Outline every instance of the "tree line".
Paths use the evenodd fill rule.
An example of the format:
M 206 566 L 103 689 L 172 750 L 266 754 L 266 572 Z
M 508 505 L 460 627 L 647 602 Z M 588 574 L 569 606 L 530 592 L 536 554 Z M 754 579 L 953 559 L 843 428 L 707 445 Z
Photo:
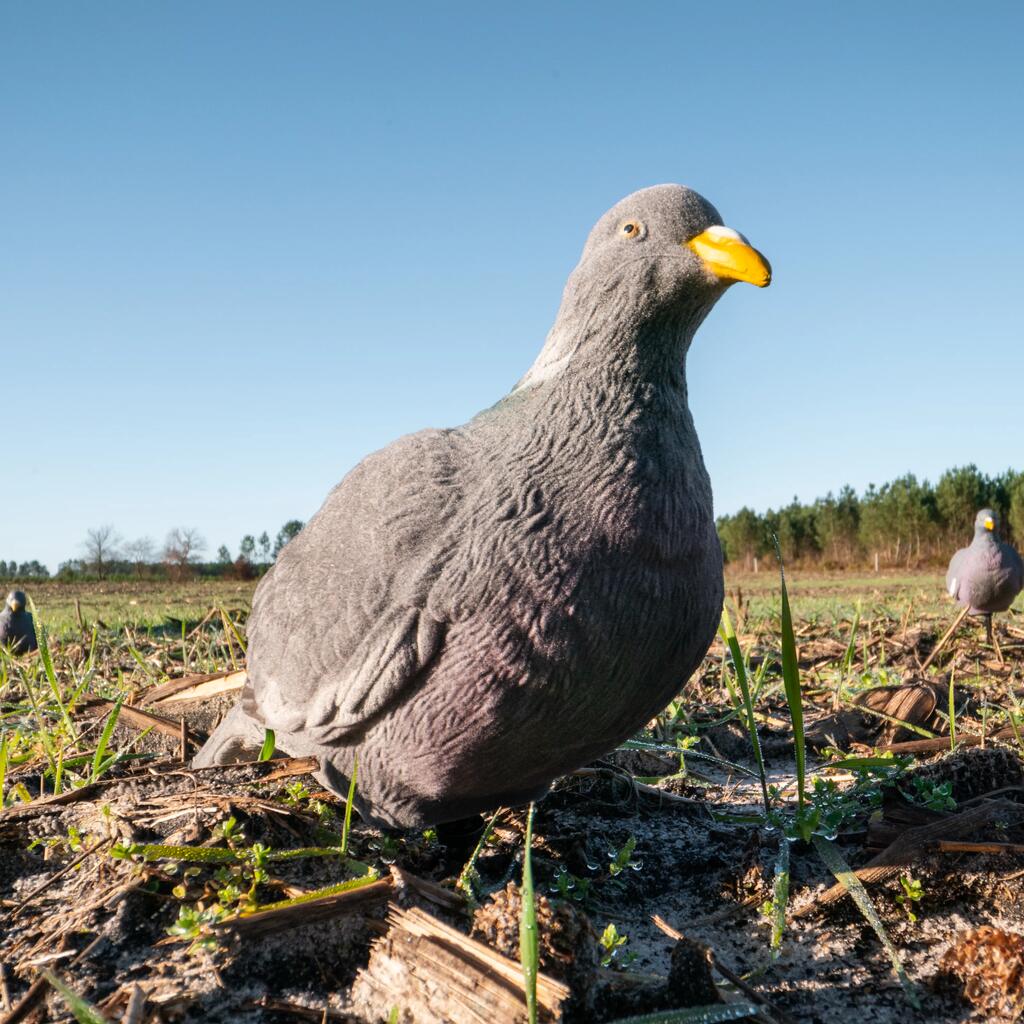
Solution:
M 37 560 L 33 560 L 19 563 L 14 560 L 8 561 L 0 560 L 0 579 L 47 579 L 51 576 L 48 568 Z
M 776 537 L 786 563 L 839 569 L 872 566 L 876 559 L 880 566 L 909 568 L 930 565 L 945 565 L 954 551 L 970 542 L 976 512 L 988 506 L 1000 515 L 1003 537 L 1024 551 L 1024 473 L 1011 470 L 991 477 L 972 464 L 947 470 L 934 485 L 909 473 L 879 487 L 872 484 L 859 496 L 850 485 L 807 504 L 795 497 L 788 506 L 759 513 L 745 506 L 733 515 L 720 516 L 716 522 L 726 562 L 752 569 L 756 560 L 773 553 Z
M 875 562 L 890 568 L 946 564 L 952 552 L 970 542 L 976 512 L 985 506 L 995 509 L 1002 521 L 1002 536 L 1024 551 L 1024 472 L 1011 470 L 989 477 L 972 464 L 947 470 L 934 485 L 909 473 L 879 487 L 872 483 L 860 496 L 849 485 L 807 504 L 795 497 L 789 505 L 759 513 L 747 507 L 716 520 L 726 562 L 747 567 L 773 552 L 776 537 L 786 563 L 839 569 L 869 566 Z M 203 561 L 207 543 L 197 529 L 180 527 L 171 530 L 160 549 L 149 536 L 125 541 L 110 524 L 88 530 L 81 557 L 60 564 L 57 579 L 126 577 L 179 578 L 198 576 L 253 578 L 266 571 L 287 543 L 304 527 L 300 520 L 289 520 L 272 539 L 268 531 L 243 535 L 236 554 L 221 544 L 213 561 Z M 48 568 L 36 561 L 18 563 L 0 560 L 0 579 L 47 579 Z
M 272 542 L 266 530 L 258 536 L 246 534 L 240 542 L 237 556 L 225 545 L 219 546 L 215 561 L 204 561 L 208 543 L 195 527 L 176 527 L 168 533 L 161 547 L 149 536 L 129 540 L 123 538 L 111 524 L 90 528 L 81 546 L 82 556 L 61 563 L 55 576 L 57 580 L 139 578 L 180 580 L 199 576 L 249 579 L 257 577 L 267 570 L 287 543 L 305 526 L 301 520 L 290 520 L 281 527 Z M 0 579 L 50 579 L 49 569 L 37 561 L 19 563 L 0 560 Z

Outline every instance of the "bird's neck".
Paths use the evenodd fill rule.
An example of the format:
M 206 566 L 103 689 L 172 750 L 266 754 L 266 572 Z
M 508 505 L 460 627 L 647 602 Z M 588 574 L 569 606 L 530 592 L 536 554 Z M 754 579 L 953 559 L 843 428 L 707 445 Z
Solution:
M 685 487 L 706 487 L 706 472 L 688 403 L 685 358 L 690 342 L 703 314 L 674 314 L 622 320 L 599 331 L 577 316 L 560 316 L 539 359 L 506 402 L 523 402 L 522 411 L 540 433 L 555 431 L 560 443 L 552 457 L 564 463 L 566 470 L 586 476 L 613 467 L 628 488 L 635 474 L 664 481 L 675 480 Z
M 516 391 L 552 382 L 582 393 L 600 390 L 608 400 L 631 404 L 638 396 L 656 390 L 672 393 L 686 405 L 685 357 L 695 333 L 714 301 L 668 309 L 648 307 L 643 293 L 619 293 L 613 288 L 594 285 L 585 288 L 569 281 L 558 316 L 539 355 L 515 389 Z

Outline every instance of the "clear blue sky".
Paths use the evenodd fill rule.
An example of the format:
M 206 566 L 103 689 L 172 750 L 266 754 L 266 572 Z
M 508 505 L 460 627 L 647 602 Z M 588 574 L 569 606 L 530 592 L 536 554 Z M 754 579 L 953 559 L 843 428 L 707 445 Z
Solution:
M 0 406 L 6 426 L 0 557 L 56 563 L 79 554 L 86 528 L 110 521 L 127 538 L 195 525 L 215 547 L 314 512 L 331 486 L 366 453 L 418 427 L 458 424 L 505 393 L 536 356 L 591 222 L 618 198 L 642 186 L 676 180 L 699 189 L 773 261 L 776 282 L 766 291 L 734 286 L 701 329 L 689 360 L 690 397 L 721 512 L 811 498 L 848 481 L 859 489 L 909 470 L 933 478 L 949 465 L 973 461 L 989 472 L 1024 466 L 1024 336 L 1020 298 L 1024 265 L 1024 78 L 1020 55 L 1024 10 L 1019 3 L 751 3 L 285 4 L 281 3 L 5 3 L 0 14 Z

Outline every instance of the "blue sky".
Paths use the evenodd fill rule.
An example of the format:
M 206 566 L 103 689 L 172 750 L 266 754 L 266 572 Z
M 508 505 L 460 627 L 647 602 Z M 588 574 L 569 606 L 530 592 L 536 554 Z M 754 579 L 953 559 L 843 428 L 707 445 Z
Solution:
M 213 549 L 314 512 L 331 486 L 366 453 L 415 428 L 458 424 L 505 393 L 536 356 L 590 225 L 616 199 L 644 185 L 677 180 L 699 189 L 773 261 L 772 288 L 733 287 L 701 329 L 688 362 L 691 402 L 721 512 L 773 505 L 912 471 L 933 478 L 948 466 L 973 461 L 989 472 L 1024 464 L 1021 274 L 1024 264 L 1022 6 L 1014 4 L 519 3 L 514 5 L 247 3 L 7 3 L 0 13 L 0 351 L 0 407 L 8 427 L 0 531 L 0 557 L 56 563 L 79 554 L 86 528 L 110 521 L 125 536 L 162 538 L 174 525 L 198 526 Z

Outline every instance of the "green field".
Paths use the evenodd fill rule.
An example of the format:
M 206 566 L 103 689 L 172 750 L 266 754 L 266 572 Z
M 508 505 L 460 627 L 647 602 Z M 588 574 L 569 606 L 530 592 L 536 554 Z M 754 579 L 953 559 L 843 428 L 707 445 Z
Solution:
M 255 581 L 207 581 L 199 580 L 176 583 L 143 581 L 127 581 L 77 583 L 39 582 L 25 587 L 51 633 L 59 637 L 69 637 L 80 631 L 79 610 L 81 617 L 81 626 L 87 629 L 98 623 L 112 631 L 127 626 L 135 630 L 166 627 L 171 621 L 191 622 L 201 618 L 214 608 L 223 608 L 237 617 L 248 617 Z
M 903 617 L 909 609 L 925 616 L 941 615 L 954 607 L 946 594 L 943 575 L 933 571 L 880 573 L 805 572 L 796 570 L 786 572 L 786 580 L 795 614 L 801 617 L 831 616 L 838 620 L 850 620 L 857 608 Z M 727 599 L 734 603 L 739 595 L 749 603 L 754 614 L 779 614 L 779 572 L 773 567 L 756 573 L 726 571 Z M 1024 607 L 1023 598 L 1018 600 L 1018 607 Z
M 196 621 L 218 606 L 246 618 L 256 581 L 191 581 L 179 583 L 142 581 L 76 583 L 38 582 L 27 588 L 52 634 L 68 637 L 79 630 L 77 603 L 84 627 L 99 622 L 114 630 L 128 624 L 132 629 L 161 628 L 170 620 Z M 928 617 L 950 612 L 952 605 L 945 593 L 942 575 L 936 572 L 863 574 L 788 571 L 787 584 L 797 617 L 827 617 L 849 621 L 857 607 L 903 618 L 908 608 Z M 738 598 L 749 603 L 751 615 L 779 615 L 779 572 L 763 568 L 759 573 L 727 571 L 726 578 L 727 599 L 733 606 Z M 1024 607 L 1024 595 L 1014 607 L 1018 615 Z

